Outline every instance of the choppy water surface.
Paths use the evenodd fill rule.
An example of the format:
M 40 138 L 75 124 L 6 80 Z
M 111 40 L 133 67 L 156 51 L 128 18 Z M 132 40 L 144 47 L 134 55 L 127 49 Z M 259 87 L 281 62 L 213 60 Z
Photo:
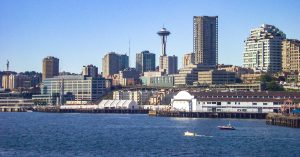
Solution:
M 217 129 L 217 125 L 224 125 L 228 123 L 228 119 L 195 119 L 181 118 L 149 117 L 145 115 L 121 114 L 71 114 L 49 113 L 0 113 L 0 156 L 299 156 L 300 140 L 300 129 L 272 126 L 266 125 L 264 120 L 229 120 L 238 130 L 230 131 L 226 131 Z M 201 136 L 195 137 L 187 137 L 182 135 L 186 130 L 195 132 Z

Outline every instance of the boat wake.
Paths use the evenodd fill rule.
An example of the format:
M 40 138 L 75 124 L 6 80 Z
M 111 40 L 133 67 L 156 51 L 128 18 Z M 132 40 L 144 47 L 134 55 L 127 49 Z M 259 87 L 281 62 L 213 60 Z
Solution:
M 205 137 L 212 138 L 214 136 L 201 135 L 196 135 L 194 136 L 201 137 Z

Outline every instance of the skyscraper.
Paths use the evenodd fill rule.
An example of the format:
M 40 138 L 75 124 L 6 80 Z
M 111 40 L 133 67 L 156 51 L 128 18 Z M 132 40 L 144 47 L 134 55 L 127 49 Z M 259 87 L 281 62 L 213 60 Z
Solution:
M 195 53 L 187 53 L 189 54 L 185 54 L 183 58 L 183 67 L 185 67 L 192 64 L 195 64 Z
M 142 51 L 141 53 L 137 53 L 136 56 L 136 70 L 140 73 L 142 73 L 148 71 L 155 71 L 155 54 L 153 53 L 148 52 L 150 51 Z
M 102 58 L 102 67 L 103 77 L 107 78 L 115 74 L 119 73 L 119 71 L 123 70 L 129 67 L 129 63 L 128 59 L 129 59 L 127 55 L 125 54 L 118 54 L 114 52 L 111 52 L 107 54 Z
M 195 63 L 197 64 L 210 65 L 217 65 L 218 63 L 218 16 L 194 16 L 193 21 L 193 50 L 195 54 Z
M 273 73 L 277 72 L 281 70 L 281 46 L 282 42 L 286 37 L 286 35 L 281 31 L 279 29 L 272 25 L 263 24 L 263 25 L 258 28 L 251 30 L 251 33 L 249 37 L 245 40 L 245 44 L 243 58 L 243 62 L 244 60 L 243 66 L 247 68 L 252 68 L 257 71 L 260 71 Z
M 300 42 L 299 40 L 291 39 L 285 39 L 287 40 L 283 40 L 282 45 L 282 70 L 288 72 L 300 72 Z
M 49 56 L 43 59 L 42 79 L 44 80 L 46 78 L 51 78 L 55 76 L 58 76 L 59 74 L 59 59 L 52 56 Z
M 93 77 L 97 77 L 98 75 L 98 67 L 97 67 L 93 65 L 86 65 L 88 66 L 83 66 L 82 71 L 82 75 L 84 76 Z
M 167 69 L 166 73 L 169 74 L 177 74 L 178 70 L 178 60 L 177 56 L 173 55 L 174 56 L 167 56 L 168 58 L 168 62 L 167 60 L 168 66 L 165 68 Z

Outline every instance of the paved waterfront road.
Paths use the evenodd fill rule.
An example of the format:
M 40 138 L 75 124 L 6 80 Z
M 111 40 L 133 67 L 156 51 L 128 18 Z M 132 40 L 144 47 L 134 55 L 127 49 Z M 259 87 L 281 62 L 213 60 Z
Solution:
M 300 129 L 271 126 L 265 125 L 265 120 L 231 120 L 231 124 L 236 126 L 237 130 L 233 131 L 223 131 L 216 128 L 219 125 L 223 125 L 228 123 L 228 119 L 198 119 L 155 117 L 149 117 L 145 115 L 115 114 L 78 114 L 46 113 L 37 113 L 0 113 L 0 156 L 273 156 L 299 156 L 300 140 Z M 202 136 L 196 137 L 186 137 L 182 135 L 187 130 L 196 132 Z

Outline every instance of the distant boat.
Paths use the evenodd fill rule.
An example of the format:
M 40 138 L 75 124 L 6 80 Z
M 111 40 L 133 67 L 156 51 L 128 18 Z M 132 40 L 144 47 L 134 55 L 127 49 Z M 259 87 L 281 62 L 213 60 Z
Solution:
M 196 136 L 197 134 L 192 132 L 186 131 L 185 133 L 184 131 L 184 136 Z
M 26 110 L 26 112 L 34 112 L 31 110 Z
M 223 126 L 218 126 L 219 129 L 224 130 L 236 130 L 235 127 L 231 126 L 230 121 L 227 125 Z

